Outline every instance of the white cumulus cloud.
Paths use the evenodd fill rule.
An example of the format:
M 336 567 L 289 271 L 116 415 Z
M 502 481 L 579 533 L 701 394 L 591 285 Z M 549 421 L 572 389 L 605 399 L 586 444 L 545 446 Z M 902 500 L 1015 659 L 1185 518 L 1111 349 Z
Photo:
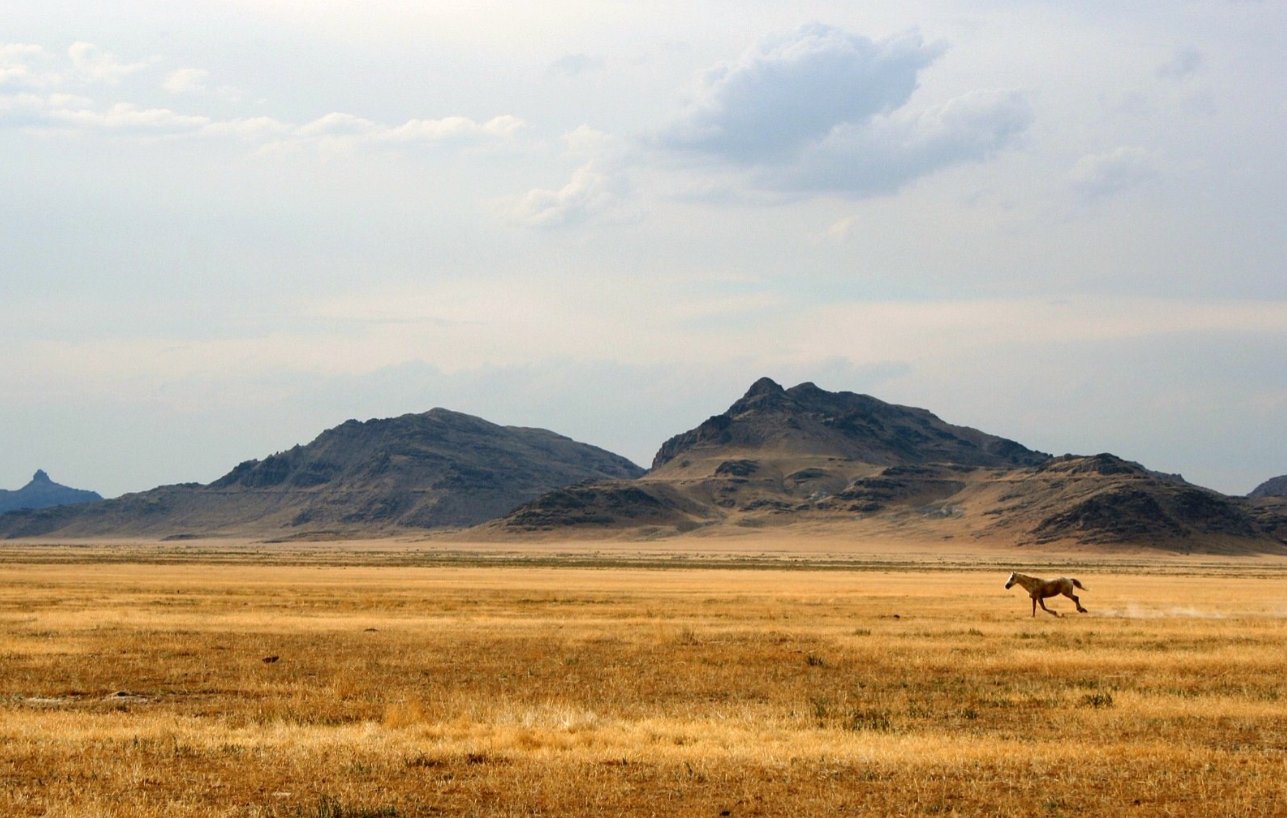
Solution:
M 903 106 L 916 88 L 918 72 L 932 62 L 942 49 L 925 44 L 919 35 L 909 34 L 879 42 L 826 25 L 810 24 L 784 36 L 766 39 L 733 63 L 714 67 L 702 78 L 695 101 L 661 134 L 661 142 L 669 147 L 707 153 L 733 162 L 750 164 L 787 157 L 810 142 L 824 137 L 838 124 L 863 121 Z
M 636 146 L 630 142 L 586 125 L 582 125 L 563 135 L 564 158 L 579 163 L 568 182 L 558 189 L 532 189 L 512 202 L 509 215 L 513 222 L 530 227 L 557 227 L 595 221 L 621 221 L 636 218 L 637 210 L 629 204 L 636 193 L 631 180 L 631 169 L 639 160 Z
M 1013 143 L 1032 121 L 1032 109 L 1017 91 L 973 91 L 930 109 L 916 112 L 908 108 L 921 72 L 945 50 L 941 45 L 927 43 L 914 32 L 879 41 L 821 24 L 810 24 L 786 35 L 764 40 L 734 63 L 717 66 L 702 77 L 695 100 L 658 135 L 656 143 L 673 151 L 717 160 L 731 166 L 752 169 L 757 183 L 781 192 L 830 191 L 860 196 L 891 192 L 919 176 L 953 164 L 984 159 Z
M 186 94 L 203 92 L 207 89 L 207 85 L 210 75 L 207 70 L 195 68 L 181 68 L 170 73 L 162 86 L 167 91 L 174 94 Z
M 37 65 L 49 57 L 42 47 L 38 45 L 21 43 L 0 44 L 0 89 L 6 86 L 26 88 L 37 87 L 46 83 L 48 79 Z
M 826 190 L 866 195 L 893 192 L 910 180 L 945 167 L 965 162 L 983 160 L 1012 143 L 1030 124 L 1034 115 L 1026 100 L 1016 92 L 976 91 L 919 113 L 901 113 L 878 117 L 863 123 L 837 126 L 828 136 L 803 154 L 797 163 L 772 172 L 771 177 L 779 187 L 797 190 Z
M 594 161 L 577 168 L 567 184 L 557 190 L 545 189 L 534 189 L 518 199 L 510 215 L 520 224 L 536 227 L 553 227 L 581 223 L 618 208 L 629 195 L 628 185 L 623 176 L 605 170 Z
M 76 42 L 69 47 L 67 52 L 77 79 L 96 83 L 115 84 L 128 75 L 136 73 L 148 67 L 151 61 L 126 62 L 90 43 L 84 42 Z

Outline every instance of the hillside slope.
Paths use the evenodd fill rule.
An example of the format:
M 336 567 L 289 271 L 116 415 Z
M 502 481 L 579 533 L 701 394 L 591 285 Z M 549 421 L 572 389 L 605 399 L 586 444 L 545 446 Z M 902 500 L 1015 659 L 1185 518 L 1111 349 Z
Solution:
M 1280 475 L 1264 482 L 1251 491 L 1247 496 L 1254 499 L 1269 498 L 1287 498 L 1287 475 Z

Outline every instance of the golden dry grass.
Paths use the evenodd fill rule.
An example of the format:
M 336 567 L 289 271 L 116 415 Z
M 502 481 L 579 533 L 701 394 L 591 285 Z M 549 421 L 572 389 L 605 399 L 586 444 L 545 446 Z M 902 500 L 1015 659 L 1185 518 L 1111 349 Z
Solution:
M 906 566 L 860 571 L 337 565 L 97 562 L 93 548 L 63 562 L 10 561 L 0 565 L 0 816 L 146 816 L 713 815 L 1287 815 L 1287 569 L 1259 560 L 1202 566 L 1164 561 L 1162 574 L 1102 563 L 1077 569 L 1090 615 L 1032 618 L 1021 590 L 1004 591 L 1005 570 Z M 1055 599 L 1052 608 L 1071 613 L 1071 601 Z

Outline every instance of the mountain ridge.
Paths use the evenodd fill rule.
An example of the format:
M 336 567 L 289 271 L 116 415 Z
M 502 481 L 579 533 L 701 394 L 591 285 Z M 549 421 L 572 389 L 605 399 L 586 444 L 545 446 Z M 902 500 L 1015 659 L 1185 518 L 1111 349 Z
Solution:
M 469 537 L 584 536 L 645 539 L 689 532 L 716 535 L 795 526 L 798 531 L 830 530 L 849 537 L 924 542 L 955 539 L 1040 547 L 1135 547 L 1231 553 L 1287 553 L 1287 497 L 1232 498 L 1108 453 L 1054 456 L 979 430 L 946 422 L 926 409 L 893 404 L 849 391 L 829 392 L 808 381 L 789 388 L 762 377 L 725 411 L 663 441 L 647 471 L 617 455 L 546 430 L 506 426 L 442 408 L 390 418 L 345 421 L 320 433 L 311 442 L 238 464 L 209 484 L 178 484 L 85 505 L 0 514 L 0 537 L 135 536 L 175 539 L 229 535 L 277 540 L 358 537 L 447 530 Z
M 469 415 L 440 408 L 421 413 L 364 421 L 350 420 L 322 432 L 312 442 L 239 464 L 208 485 L 184 484 L 160 487 L 72 510 L 0 516 L 0 536 L 141 534 L 167 536 L 254 531 L 259 534 L 293 536 L 321 531 L 378 531 L 468 526 L 490 519 L 527 500 L 565 484 L 596 477 L 635 477 L 644 470 L 625 458 L 546 430 L 503 426 Z
M 845 526 L 859 536 L 866 532 L 926 539 L 962 537 L 1008 541 L 1018 545 L 1135 545 L 1221 551 L 1276 551 L 1285 545 L 1273 512 L 1249 508 L 1237 500 L 1109 454 L 1056 457 L 972 428 L 948 424 L 927 410 L 886 403 L 870 396 L 823 390 L 809 382 L 787 389 L 763 377 L 725 411 L 662 443 L 649 472 L 632 482 L 599 481 L 571 486 L 525 504 L 489 526 L 497 531 L 540 532 L 638 529 L 642 535 L 761 528 L 813 521 Z

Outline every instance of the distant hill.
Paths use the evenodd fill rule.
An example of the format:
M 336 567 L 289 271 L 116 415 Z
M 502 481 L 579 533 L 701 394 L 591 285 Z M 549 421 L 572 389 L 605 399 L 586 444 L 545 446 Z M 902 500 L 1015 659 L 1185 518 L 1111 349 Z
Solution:
M 1270 479 L 1259 485 L 1247 495 L 1251 498 L 1287 497 L 1287 475 L 1282 475 Z
M 926 410 L 889 404 L 867 395 L 825 391 L 808 382 L 787 390 L 765 377 L 726 411 L 663 443 L 649 472 L 636 481 L 607 480 L 569 486 L 526 503 L 489 527 L 504 533 L 609 529 L 651 536 L 694 530 L 731 530 L 789 525 L 825 525 L 860 536 L 899 536 L 922 539 L 967 537 L 1036 545 L 1060 542 L 1099 545 L 1127 544 L 1192 550 L 1255 551 L 1282 549 L 1275 527 L 1239 501 L 1110 455 L 1052 457 L 1007 439 L 945 422 Z
M 88 505 L 0 515 L 0 535 L 14 537 L 51 535 L 181 537 L 232 534 L 275 536 L 317 535 L 324 532 L 366 534 L 399 529 L 468 526 L 499 516 L 525 501 L 565 485 L 589 479 L 637 477 L 643 470 L 624 458 L 545 430 L 499 426 L 476 417 L 436 408 L 426 413 L 362 422 L 351 420 L 322 433 L 313 442 L 259 459 L 243 462 L 209 485 L 190 484 L 167 486 Z
M 31 480 L 20 489 L 12 491 L 8 490 L 0 490 L 0 513 L 25 509 L 40 509 L 102 500 L 102 496 L 93 491 L 71 488 L 52 481 L 44 470 L 37 470 Z
M 1261 484 L 1248 495 L 1247 502 L 1251 511 L 1263 529 L 1269 531 L 1280 540 L 1287 542 L 1287 475 L 1283 475 L 1271 479 Z

